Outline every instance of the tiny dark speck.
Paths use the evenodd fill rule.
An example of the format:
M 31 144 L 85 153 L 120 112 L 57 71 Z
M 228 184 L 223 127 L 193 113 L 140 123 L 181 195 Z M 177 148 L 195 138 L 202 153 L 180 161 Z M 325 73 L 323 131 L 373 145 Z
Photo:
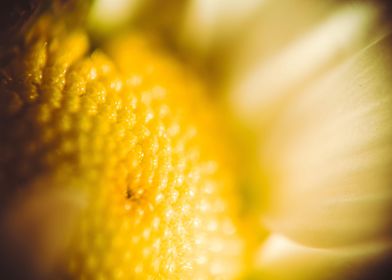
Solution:
M 127 185 L 126 193 L 126 197 L 127 199 L 131 199 L 133 197 L 133 193 L 130 187 L 128 186 Z

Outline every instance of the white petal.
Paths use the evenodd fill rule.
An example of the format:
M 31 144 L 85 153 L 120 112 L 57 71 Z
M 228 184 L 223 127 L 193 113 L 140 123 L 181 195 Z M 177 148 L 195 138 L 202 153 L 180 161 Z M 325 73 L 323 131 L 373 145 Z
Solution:
M 301 8 L 294 18 L 288 18 L 283 25 L 277 16 L 265 24 L 269 24 L 267 30 L 260 30 L 256 25 L 253 37 L 257 37 L 258 41 L 249 37 L 241 46 L 238 61 L 234 64 L 232 72 L 231 97 L 232 108 L 240 118 L 244 119 L 248 122 L 259 122 L 258 117 L 263 117 L 291 95 L 297 94 L 304 86 L 365 46 L 369 43 L 369 38 L 375 38 L 384 31 L 377 23 L 379 11 L 375 6 L 364 4 L 354 6 L 348 5 L 343 5 L 339 8 L 328 7 L 329 13 L 321 22 L 317 23 L 314 18 L 309 15 L 320 14 L 319 6 L 315 5 L 302 9 L 301 1 L 296 1 L 297 5 Z M 293 28 L 296 32 L 290 31 L 291 25 L 298 26 Z M 283 11 L 291 8 L 285 5 Z M 297 29 L 301 29 L 300 34 L 296 34 Z M 284 37 L 291 38 L 290 42 Z
M 200 51 L 206 51 L 222 40 L 226 40 L 230 37 L 237 36 L 243 31 L 244 26 L 257 12 L 263 6 L 265 2 L 271 0 L 244 0 L 240 1 L 236 0 L 217 0 L 213 1 L 207 0 L 190 0 L 185 12 L 183 31 L 184 37 L 188 44 Z
M 388 243 L 371 244 L 337 249 L 317 249 L 306 247 L 291 241 L 282 236 L 275 235 L 270 237 L 260 250 L 256 258 L 257 266 L 260 268 L 258 273 L 261 279 L 286 280 L 305 280 L 354 279 L 381 279 L 373 273 L 376 271 L 380 272 L 389 268 L 390 267 L 384 267 L 388 257 L 392 256 L 392 244 Z
M 306 245 L 320 247 L 345 246 L 349 244 L 386 239 L 391 239 L 392 221 L 389 214 L 392 209 L 392 180 L 390 173 L 392 166 L 392 82 L 390 78 L 392 71 L 392 57 L 389 37 L 385 37 L 383 28 L 379 23 L 379 8 L 365 3 L 354 5 L 342 6 L 310 31 L 266 60 L 255 58 L 257 67 L 238 79 L 239 83 L 233 87 L 229 98 L 235 115 L 254 131 L 259 152 L 256 157 L 259 180 L 255 186 L 264 190 L 259 201 L 266 210 L 260 217 L 261 223 L 274 233 L 279 233 Z
M 90 28 L 96 33 L 100 34 L 109 32 L 121 27 L 127 23 L 138 11 L 143 4 L 143 0 L 95 0 L 88 17 L 89 23 Z
M 283 233 L 306 244 L 318 246 L 332 246 L 387 238 L 391 238 L 392 221 L 390 215 L 392 200 L 392 180 L 390 171 L 392 167 L 392 86 L 391 75 L 392 55 L 390 48 L 390 36 L 370 46 L 362 52 L 342 65 L 332 70 L 321 79 L 311 85 L 288 104 L 272 122 L 270 129 L 264 136 L 263 142 L 260 146 L 260 164 L 266 169 L 266 174 L 273 174 L 270 178 L 270 209 L 264 220 L 273 231 Z

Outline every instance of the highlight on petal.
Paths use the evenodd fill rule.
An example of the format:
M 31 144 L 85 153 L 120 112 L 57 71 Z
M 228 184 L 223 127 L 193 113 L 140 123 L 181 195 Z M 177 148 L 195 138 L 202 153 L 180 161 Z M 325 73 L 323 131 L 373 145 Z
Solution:
M 268 0 L 245 0 L 241 1 L 233 0 L 218 1 L 200 0 L 191 0 L 188 4 L 185 12 L 183 28 L 184 36 L 188 43 L 190 45 L 200 51 L 205 52 L 221 41 L 239 34 L 243 29 L 247 22 L 252 19 Z
M 260 249 L 257 255 L 256 260 L 259 271 L 254 274 L 254 279 L 263 279 L 286 280 L 296 279 L 297 280 L 306 280 L 315 279 L 319 280 L 340 279 L 381 279 L 382 275 L 375 274 L 375 271 L 383 269 L 387 265 L 385 261 L 387 257 L 391 257 L 392 244 L 383 242 L 379 243 L 340 248 L 341 249 L 323 249 L 311 248 L 294 242 L 280 235 L 272 235 Z
M 136 0 L 95 0 L 90 12 L 89 16 L 89 25 L 95 32 L 102 33 L 108 33 L 122 26 L 127 22 L 136 14 L 142 5 L 144 1 Z

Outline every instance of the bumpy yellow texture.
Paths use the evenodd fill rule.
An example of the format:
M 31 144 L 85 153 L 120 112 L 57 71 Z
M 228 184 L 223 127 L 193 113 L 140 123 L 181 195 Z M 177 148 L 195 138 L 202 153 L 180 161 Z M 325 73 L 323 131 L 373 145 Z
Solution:
M 112 42 L 105 51 L 97 50 L 90 54 L 87 34 L 79 30 L 65 30 L 61 24 L 43 18 L 26 37 L 10 63 L 1 69 L 0 110 L 1 121 L 0 152 L 0 183 L 2 193 L 10 194 L 43 182 L 41 188 L 61 188 L 82 191 L 85 206 L 76 224 L 69 247 L 57 272 L 67 279 L 227 279 L 239 277 L 243 264 L 243 244 L 238 233 L 232 175 L 225 162 L 219 130 L 203 96 L 203 89 L 194 78 L 166 55 L 160 54 L 144 40 L 133 36 L 125 36 Z

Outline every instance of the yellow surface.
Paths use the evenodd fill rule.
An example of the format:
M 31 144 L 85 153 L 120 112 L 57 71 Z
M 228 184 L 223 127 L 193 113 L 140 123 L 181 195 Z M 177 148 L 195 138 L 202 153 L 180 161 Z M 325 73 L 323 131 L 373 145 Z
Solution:
M 243 269 L 244 244 L 238 231 L 236 197 L 233 192 L 232 172 L 224 156 L 225 149 L 219 127 L 209 109 L 203 87 L 190 73 L 145 40 L 135 36 L 125 36 L 110 43 L 106 50 L 95 50 L 90 54 L 88 37 L 83 30 L 69 30 L 47 18 L 42 18 L 16 50 L 13 59 L 1 71 L 4 78 L 0 86 L 0 109 L 1 123 L 0 151 L 3 156 L 0 162 L 2 192 L 9 194 L 36 184 L 41 190 L 47 188 L 61 188 L 85 193 L 82 199 L 85 206 L 77 221 L 70 243 L 56 269 L 60 275 L 74 279 L 185 279 L 237 278 Z

